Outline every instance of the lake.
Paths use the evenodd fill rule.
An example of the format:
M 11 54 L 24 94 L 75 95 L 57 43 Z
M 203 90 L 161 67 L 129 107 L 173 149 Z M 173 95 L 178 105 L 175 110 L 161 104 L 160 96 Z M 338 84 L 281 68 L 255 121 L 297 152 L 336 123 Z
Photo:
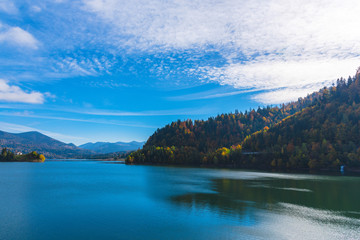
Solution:
M 84 161 L 47 161 L 43 163 L 0 163 L 0 239 L 37 239 L 200 239 L 343 239 L 360 239 L 360 178 L 348 176 L 325 176 L 302 174 L 290 174 L 268 173 L 234 170 L 172 167 L 148 166 L 132 166 L 108 162 Z

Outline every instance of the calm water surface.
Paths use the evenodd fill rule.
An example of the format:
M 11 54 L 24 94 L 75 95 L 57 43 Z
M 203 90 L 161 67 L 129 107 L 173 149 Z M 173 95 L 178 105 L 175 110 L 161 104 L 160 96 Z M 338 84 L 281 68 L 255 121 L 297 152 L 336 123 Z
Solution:
M 360 239 L 360 178 L 343 176 L 321 176 L 294 174 L 278 174 L 231 170 L 143 166 L 129 166 L 118 164 L 90 161 L 48 161 L 44 163 L 0 163 L 0 239 L 152 239 L 333 239 Z

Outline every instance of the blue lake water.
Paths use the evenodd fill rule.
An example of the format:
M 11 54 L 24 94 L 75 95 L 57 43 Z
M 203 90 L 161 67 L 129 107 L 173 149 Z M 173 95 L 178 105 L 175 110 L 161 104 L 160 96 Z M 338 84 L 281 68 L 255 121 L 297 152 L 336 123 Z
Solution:
M 360 239 L 360 178 L 345 176 L 321 176 L 301 174 L 289 174 L 267 173 L 233 170 L 171 167 L 147 166 L 129 166 L 121 164 L 91 161 L 47 161 L 43 163 L 0 163 L 0 239 L 79 239 L 308 239 Z

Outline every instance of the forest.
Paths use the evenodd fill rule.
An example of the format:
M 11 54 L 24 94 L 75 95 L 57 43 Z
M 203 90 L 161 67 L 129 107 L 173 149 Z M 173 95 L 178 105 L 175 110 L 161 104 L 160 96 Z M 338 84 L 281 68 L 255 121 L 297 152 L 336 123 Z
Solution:
M 3 148 L 1 152 L 0 158 L 0 162 L 44 162 L 45 160 L 45 158 L 43 154 L 39 154 L 35 151 L 33 151 L 27 154 L 17 155 L 8 149 L 7 148 Z
M 341 78 L 337 80 L 336 86 L 326 87 L 294 102 L 273 107 L 259 108 L 255 110 L 218 115 L 205 121 L 201 120 L 176 121 L 158 130 L 149 138 L 144 147 L 128 156 L 126 160 L 127 164 L 140 164 L 144 163 L 163 164 L 210 165 L 257 169 L 337 169 L 343 165 L 349 168 L 360 168 L 360 85 L 359 70 L 356 75 L 347 79 Z

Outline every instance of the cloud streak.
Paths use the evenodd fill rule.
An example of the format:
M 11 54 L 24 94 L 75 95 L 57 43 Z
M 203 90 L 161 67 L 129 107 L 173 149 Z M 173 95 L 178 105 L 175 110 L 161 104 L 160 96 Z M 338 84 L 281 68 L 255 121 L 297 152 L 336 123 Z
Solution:
M 257 92 L 261 90 L 257 89 L 253 89 L 236 91 L 220 92 L 222 93 L 217 92 L 215 92 L 219 90 L 217 89 L 215 90 L 214 90 L 202 92 L 191 94 L 178 96 L 170 97 L 169 96 L 168 100 L 177 101 L 185 101 L 200 100 L 209 99 L 220 98 L 238 95 L 242 94 L 247 93 Z
M 39 107 L 34 104 L 33 109 L 36 110 L 43 109 L 41 110 L 78 114 L 90 116 L 101 116 L 105 117 L 109 116 L 116 117 L 141 117 L 164 116 L 173 116 L 202 115 L 206 115 L 210 114 L 214 109 L 206 107 L 200 108 L 192 108 L 172 109 L 162 110 L 136 111 L 127 111 L 104 109 L 85 108 L 81 109 L 75 107 L 67 108 L 59 106 L 48 107 L 44 106 Z M 0 105 L 0 109 L 16 109 L 20 110 L 25 109 L 29 110 L 29 106 L 25 105 L 18 105 L 20 106 L 12 105 L 5 105 Z M 76 119 L 70 118 L 54 117 L 54 119 L 62 120 L 87 121 L 93 121 L 88 119 Z M 25 117 L 27 114 L 19 114 Z M 144 125 L 144 127 L 154 127 L 150 126 Z M 112 123 L 107 121 L 103 123 Z M 95 123 L 98 121 L 94 119 Z M 128 124 L 127 122 L 123 124 Z M 53 117 L 49 117 L 49 119 Z M 116 124 L 116 122 L 113 123 Z
M 128 122 L 109 121 L 101 120 L 88 119 L 72 118 L 63 117 L 51 116 L 46 116 L 35 114 L 37 115 L 30 114 L 27 112 L 0 112 L 0 115 L 5 116 L 21 117 L 30 118 L 44 119 L 55 120 L 65 121 L 76 122 L 92 123 L 109 125 L 122 126 L 131 127 L 144 128 L 148 128 L 153 129 L 157 127 L 143 124 L 137 124 L 133 122 L 132 123 Z
M 66 110 L 64 111 L 70 112 L 88 115 L 103 116 L 128 117 L 133 117 L 131 116 L 140 117 L 161 116 L 166 116 L 197 115 L 202 115 L 209 114 L 209 112 L 211 112 L 209 108 L 200 108 L 202 109 L 197 108 L 197 109 L 190 108 L 188 109 L 180 109 L 164 110 L 150 111 L 130 112 L 126 111 L 108 110 L 99 110 L 95 109 L 83 110 Z

